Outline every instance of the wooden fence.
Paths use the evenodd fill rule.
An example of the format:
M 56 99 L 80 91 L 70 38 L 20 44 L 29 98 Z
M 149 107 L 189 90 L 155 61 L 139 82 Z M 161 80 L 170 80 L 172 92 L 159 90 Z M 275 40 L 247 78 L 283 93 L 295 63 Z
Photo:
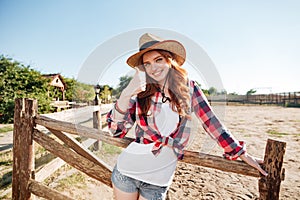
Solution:
M 300 106 L 300 92 L 285 92 L 287 93 L 282 93 L 262 94 L 242 95 L 216 95 L 208 96 L 208 100 L 211 102 L 226 102 L 227 104 L 232 103 L 241 103 L 246 104 L 244 103 L 251 104 L 261 104 L 259 105 L 266 104 L 270 104 L 286 106 Z
M 40 182 L 36 180 L 36 177 L 41 177 L 42 170 L 36 173 L 34 163 L 35 156 L 34 149 L 34 141 L 41 145 L 48 151 L 63 160 L 71 166 L 83 172 L 93 178 L 111 187 L 112 185 L 110 178 L 112 169 L 73 138 L 65 133 L 87 137 L 102 141 L 106 143 L 125 148 L 134 139 L 126 137 L 122 139 L 110 137 L 110 134 L 100 129 L 91 128 L 38 115 L 37 112 L 37 101 L 30 99 L 15 99 L 13 155 L 12 199 L 17 200 L 31 199 L 33 194 L 48 199 L 67 200 L 71 198 L 58 192 L 44 185 Z M 284 142 L 277 141 L 269 139 L 266 145 L 263 168 L 270 174 L 266 177 L 262 177 L 257 170 L 253 168 L 241 161 L 230 161 L 221 157 L 190 151 L 185 151 L 185 156 L 182 162 L 189 163 L 195 165 L 207 167 L 229 172 L 255 177 L 259 177 L 259 191 L 260 199 L 267 199 L 274 200 L 279 199 L 280 184 L 284 177 L 284 170 L 282 166 L 286 145 Z M 44 126 L 60 140 L 65 144 L 62 144 L 48 135 L 38 130 L 35 125 Z
M 246 101 L 250 103 L 263 104 L 274 104 L 286 106 L 295 106 L 300 105 L 300 92 L 287 92 L 285 93 L 264 94 L 259 94 L 247 95 L 246 97 Z

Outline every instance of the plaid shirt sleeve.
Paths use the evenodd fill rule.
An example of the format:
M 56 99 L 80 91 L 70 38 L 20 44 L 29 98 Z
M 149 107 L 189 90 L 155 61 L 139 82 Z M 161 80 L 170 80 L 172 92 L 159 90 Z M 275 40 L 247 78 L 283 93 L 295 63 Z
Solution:
M 118 112 L 115 108 L 115 107 L 107 114 L 106 119 L 110 133 L 115 137 L 123 138 L 131 128 L 135 122 L 136 120 L 135 112 L 136 110 L 136 103 L 135 99 L 130 99 L 130 101 L 129 106 L 124 115 L 122 120 L 115 120 L 113 116 L 115 116 L 113 114 L 114 112 Z
M 230 160 L 234 160 L 238 158 L 238 157 L 246 152 L 244 142 L 236 140 L 233 136 L 219 120 L 216 115 L 215 115 L 206 98 L 199 86 L 192 81 L 191 85 L 193 88 L 192 104 L 192 108 L 199 119 L 203 122 L 203 126 L 206 132 L 216 140 L 219 146 L 221 146 L 224 150 L 224 157 Z

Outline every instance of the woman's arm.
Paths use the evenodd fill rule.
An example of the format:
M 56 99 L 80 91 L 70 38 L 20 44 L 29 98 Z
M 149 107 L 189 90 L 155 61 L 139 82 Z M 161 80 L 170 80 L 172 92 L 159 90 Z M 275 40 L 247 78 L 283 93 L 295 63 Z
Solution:
M 192 82 L 191 85 L 193 87 L 192 104 L 192 108 L 197 117 L 202 121 L 203 127 L 208 134 L 217 141 L 218 145 L 224 149 L 226 159 L 235 160 L 241 155 L 245 153 L 245 150 L 243 142 L 240 142 L 233 137 L 233 136 L 220 121 L 217 117 L 213 111 L 206 98 L 199 86 Z
M 113 109 L 107 114 L 106 118 L 108 125 L 109 130 L 111 134 L 115 137 L 118 137 L 123 138 L 131 128 L 135 122 L 136 119 L 135 114 L 135 110 L 136 104 L 135 99 L 130 99 L 129 103 L 128 104 L 128 108 L 124 111 L 118 111 L 119 107 L 118 109 L 117 106 L 118 102 L 116 102 Z
M 251 156 L 246 152 L 243 142 L 240 142 L 234 138 L 234 137 L 219 120 L 214 113 L 209 104 L 205 96 L 199 86 L 198 86 L 193 82 L 191 86 L 194 86 L 194 89 L 192 99 L 192 107 L 198 118 L 203 122 L 203 126 L 206 132 L 215 138 L 218 144 L 224 149 L 226 158 L 231 160 L 235 160 L 239 157 L 249 165 L 254 167 L 260 171 L 264 175 L 268 175 L 259 165 L 262 161 Z
M 145 83 L 144 79 L 140 77 L 140 72 L 137 67 L 136 69 L 135 67 L 136 72 L 126 88 L 122 91 L 120 96 L 116 103 L 115 103 L 113 108 L 107 115 L 107 120 L 109 129 L 113 136 L 118 137 L 124 137 L 129 130 L 133 125 L 135 121 L 135 110 L 136 104 L 135 99 L 131 98 L 135 95 L 142 91 L 145 87 Z
M 244 155 L 243 153 L 240 157 L 242 160 L 251 166 L 255 168 L 261 172 L 264 176 L 267 176 L 268 174 L 267 172 L 263 170 L 259 164 L 262 164 L 263 162 L 263 160 L 261 159 L 256 158 L 246 153 Z

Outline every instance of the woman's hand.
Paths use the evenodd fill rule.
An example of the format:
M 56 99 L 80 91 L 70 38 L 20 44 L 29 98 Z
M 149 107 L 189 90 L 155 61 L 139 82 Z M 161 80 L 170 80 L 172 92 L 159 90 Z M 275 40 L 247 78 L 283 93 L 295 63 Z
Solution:
M 134 67 L 135 71 L 136 71 L 132 79 L 126 88 L 125 91 L 131 95 L 129 96 L 133 96 L 141 92 L 146 90 L 146 76 L 145 72 L 141 71 L 140 70 L 138 67 Z
M 256 158 L 246 153 L 245 153 L 239 157 L 241 158 L 241 159 L 248 164 L 253 167 L 260 171 L 260 173 L 264 175 L 265 176 L 269 175 L 268 174 L 267 172 L 263 170 L 259 164 L 262 164 L 263 162 L 263 160 L 261 159 Z
M 125 112 L 127 110 L 129 102 L 131 97 L 143 91 L 145 91 L 146 87 L 146 76 L 145 72 L 141 71 L 136 67 L 135 66 L 135 71 L 136 71 L 132 79 L 129 83 L 128 85 L 122 92 L 119 99 L 118 100 L 118 108 L 123 112 Z

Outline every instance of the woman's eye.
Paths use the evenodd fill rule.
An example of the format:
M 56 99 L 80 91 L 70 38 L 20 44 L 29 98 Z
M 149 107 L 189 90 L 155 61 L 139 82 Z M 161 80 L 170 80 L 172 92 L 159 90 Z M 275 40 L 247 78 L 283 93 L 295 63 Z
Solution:
M 146 64 L 143 64 L 145 68 L 149 67 L 151 65 L 148 63 L 144 63 Z
M 163 58 L 159 58 L 155 61 L 158 62 L 162 62 L 163 60 Z

